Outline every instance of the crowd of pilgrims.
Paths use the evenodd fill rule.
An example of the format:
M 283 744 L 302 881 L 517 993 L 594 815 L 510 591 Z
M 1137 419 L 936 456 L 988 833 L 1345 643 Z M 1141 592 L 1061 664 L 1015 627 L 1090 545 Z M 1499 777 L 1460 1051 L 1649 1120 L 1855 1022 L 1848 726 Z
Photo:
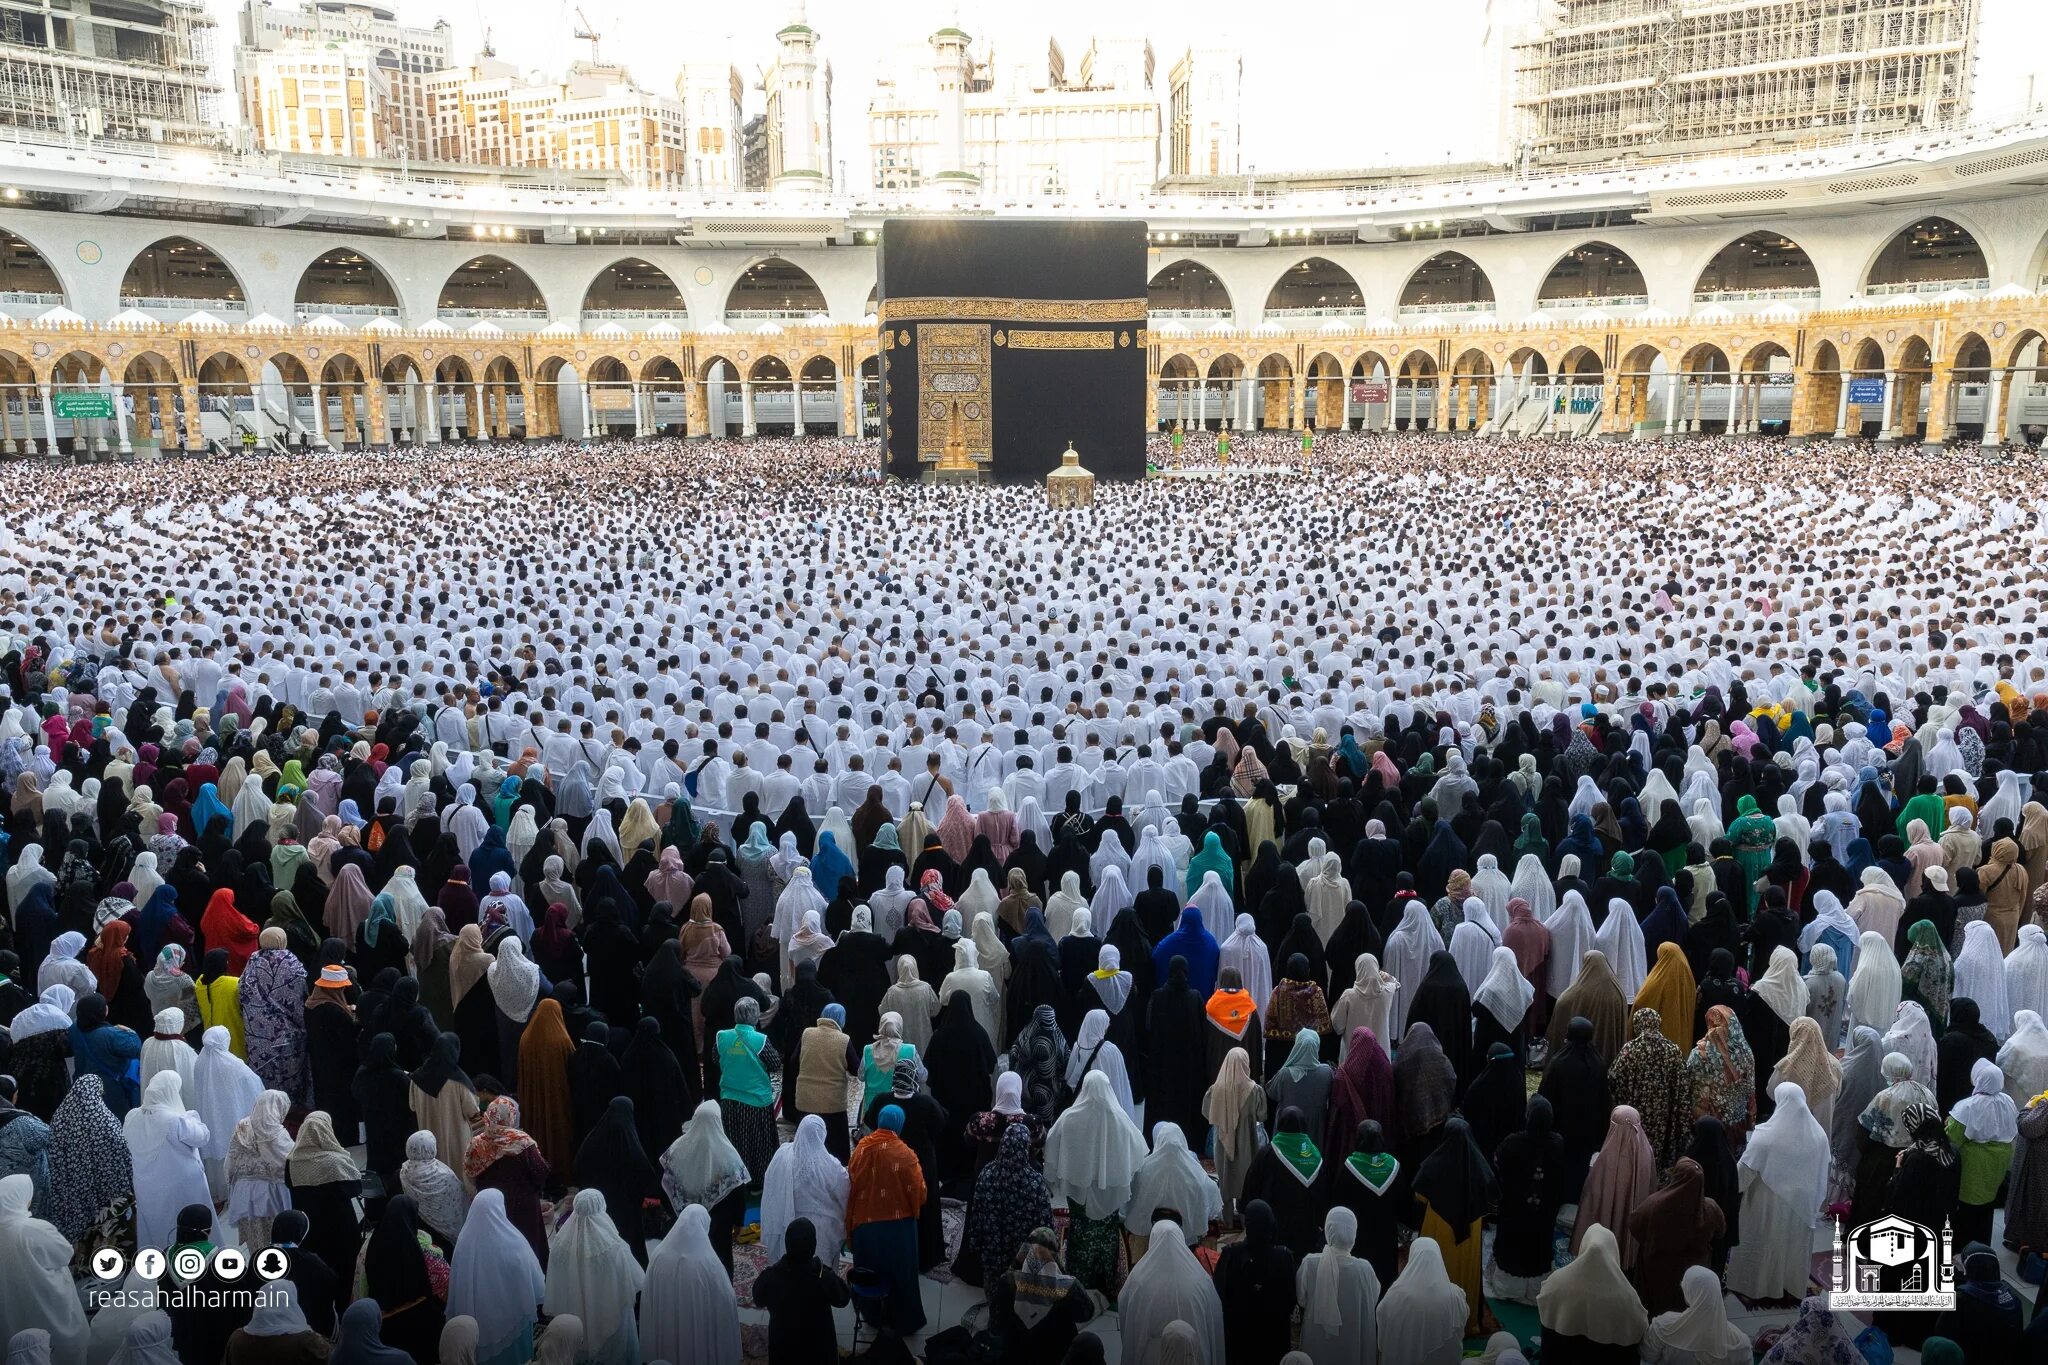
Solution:
M 247 647 L 160 654 L 168 620 L 220 622 L 195 556 L 160 612 L 62 626 L 25 575 L 0 584 L 16 639 L 0 664 L 5 916 L 0 978 L 0 1320 L 13 1365 L 430 1365 L 739 1360 L 741 1303 L 768 1311 L 767 1356 L 794 1365 L 838 1358 L 834 1310 L 852 1303 L 885 1339 L 934 1345 L 918 1282 L 938 1270 L 985 1291 L 971 1349 L 993 1361 L 1101 1359 L 1090 1318 L 1114 1309 L 1124 1365 L 1447 1364 L 1476 1336 L 1492 1361 L 1747 1363 L 1754 1349 L 1723 1297 L 1800 1306 L 1768 1360 L 1847 1361 L 1850 1328 L 1810 1293 L 1823 1216 L 1953 1224 L 1964 1271 L 1953 1311 L 1879 1317 L 1892 1343 L 2048 1355 L 1989 1248 L 1998 1205 L 2008 1248 L 2047 1245 L 2048 1086 L 2048 702 L 2030 650 L 1888 687 L 1817 652 L 1688 677 L 1570 662 L 1443 693 L 1408 664 L 1342 714 L 1294 662 L 1159 716 L 1160 753 L 1138 750 L 1079 695 L 1046 703 L 1075 724 L 1043 766 L 978 777 L 973 700 L 934 669 L 895 679 L 887 710 L 914 777 L 818 752 L 816 782 L 764 783 L 733 742 L 688 765 L 620 730 L 560 763 L 545 722 L 509 746 L 478 715 L 561 684 L 560 672 L 493 670 L 460 693 L 261 684 Z M 76 1286 L 96 1250 L 287 1247 L 290 1288 L 257 1312 L 84 1310 Z M 1534 1305 L 1539 1343 L 1517 1348 L 1488 1302 Z M 600 706 L 619 697 L 601 670 L 575 689 Z M 1657 591 L 1668 620 L 1685 611 L 1677 582 Z

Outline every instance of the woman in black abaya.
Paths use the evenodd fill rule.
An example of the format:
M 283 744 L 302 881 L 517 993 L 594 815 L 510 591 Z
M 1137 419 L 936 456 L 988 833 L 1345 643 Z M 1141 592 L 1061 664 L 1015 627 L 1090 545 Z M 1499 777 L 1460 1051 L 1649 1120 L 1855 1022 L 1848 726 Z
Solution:
M 1470 994 L 1451 954 L 1445 949 L 1434 954 L 1411 1002 L 1404 1029 L 1419 1024 L 1428 1025 L 1457 1075 L 1460 1092 L 1477 1071 L 1472 1046 L 1472 1010 Z
M 606 1112 L 612 1100 L 625 1093 L 625 1081 L 618 1057 L 611 1047 L 612 1029 L 601 1021 L 589 1024 L 567 1064 L 575 1140 L 579 1146 L 595 1128 Z
M 659 1173 L 640 1136 L 633 1099 L 620 1095 L 611 1101 L 601 1118 L 578 1147 L 574 1163 L 575 1183 L 580 1187 L 598 1189 L 604 1196 L 609 1217 L 643 1267 L 646 1263 L 646 1233 L 640 1216 L 645 1198 L 662 1196 Z
M 1494 1154 L 1498 1183 L 1498 1219 L 1492 1253 L 1495 1267 L 1504 1279 L 1529 1282 L 1521 1285 L 1502 1284 L 1502 1288 L 1521 1290 L 1503 1295 L 1521 1303 L 1534 1301 L 1536 1284 L 1551 1271 L 1554 1262 L 1556 1221 L 1561 1206 L 1565 1156 L 1563 1138 L 1555 1131 L 1552 1103 L 1540 1095 L 1528 1099 L 1522 1127 L 1501 1140 Z
M 1607 1076 L 1608 1062 L 1594 1046 L 1592 1021 L 1577 1016 L 1569 1021 L 1563 1045 L 1547 1064 L 1537 1094 L 1551 1103 L 1564 1149 L 1564 1165 L 1557 1189 L 1563 1203 L 1577 1202 L 1583 1187 L 1589 1165 L 1605 1138 L 1612 1106 Z
M 1352 1151 L 1330 1174 L 1331 1207 L 1346 1207 L 1357 1217 L 1359 1227 L 1353 1253 L 1371 1262 L 1383 1286 L 1390 1286 L 1397 1275 L 1400 1234 L 1404 1227 L 1412 1228 L 1419 1220 L 1410 1189 L 1410 1171 L 1389 1152 L 1381 1123 L 1366 1119 L 1355 1128 Z
M 965 992 L 956 992 L 943 1005 L 923 1060 L 930 1095 L 946 1113 L 936 1137 L 937 1165 L 941 1182 L 962 1180 L 975 1174 L 975 1150 L 963 1134 L 968 1121 L 989 1108 L 993 1098 L 992 1079 L 996 1057 L 994 1046 L 974 1015 L 970 999 Z
M 1277 1215 L 1266 1202 L 1254 1200 L 1245 1207 L 1245 1237 L 1224 1248 L 1214 1270 L 1214 1289 L 1221 1302 L 1224 1331 L 1224 1359 L 1235 1365 L 1276 1365 L 1288 1352 L 1296 1303 L 1297 1254 L 1280 1240 Z
M 626 1094 L 633 1104 L 633 1116 L 643 1152 L 664 1152 L 681 1131 L 686 1113 L 683 1103 L 685 1090 L 681 1066 L 662 1040 L 659 1022 L 651 1018 L 642 1018 L 620 1059 Z
M 647 966 L 640 982 L 640 996 L 644 1015 L 659 1022 L 662 1039 L 681 1068 L 685 1088 L 683 1100 L 684 1111 L 693 1112 L 703 1092 L 698 1089 L 698 1049 L 691 1005 L 702 989 L 682 961 L 680 944 L 673 936 L 660 944 L 651 963 Z
M 1057 948 L 1046 925 L 1042 911 L 1034 909 L 1026 914 L 1025 930 L 1010 942 L 1010 973 L 1005 990 L 1005 1033 L 1014 1038 L 1032 1018 L 1038 1005 L 1052 1006 L 1056 1014 L 1062 1001 Z
M 1246 1169 L 1241 1196 L 1247 1211 L 1259 1200 L 1271 1207 L 1277 1238 L 1299 1258 L 1321 1249 L 1323 1220 L 1330 1203 L 1330 1171 L 1313 1137 L 1306 1133 L 1304 1117 L 1297 1108 L 1281 1110 L 1271 1137 L 1259 1150 Z
M 1355 984 L 1357 957 L 1369 953 L 1378 958 L 1384 953 L 1384 942 L 1375 926 L 1365 900 L 1353 899 L 1347 903 L 1343 917 L 1324 949 L 1327 963 L 1326 999 L 1335 1003 Z
M 1147 1004 L 1146 1021 L 1148 1040 L 1145 1059 L 1148 1125 L 1168 1120 L 1180 1126 L 1184 1134 L 1206 1134 L 1209 1124 L 1202 1111 L 1203 1098 L 1213 1078 L 1206 1069 L 1204 999 L 1190 984 L 1186 959 L 1176 956 L 1169 963 L 1168 978 L 1155 989 Z M 1191 1145 L 1200 1148 L 1201 1140 L 1191 1140 Z

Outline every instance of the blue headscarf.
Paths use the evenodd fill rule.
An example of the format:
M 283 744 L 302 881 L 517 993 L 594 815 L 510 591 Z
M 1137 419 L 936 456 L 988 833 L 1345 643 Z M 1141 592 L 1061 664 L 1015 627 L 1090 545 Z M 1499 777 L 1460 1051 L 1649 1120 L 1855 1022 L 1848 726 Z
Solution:
M 818 835 L 811 865 L 812 880 L 818 891 L 829 899 L 837 899 L 841 879 L 855 877 L 855 870 L 844 852 L 839 849 L 835 836 L 828 831 Z
M 1188 965 L 1189 984 L 1205 998 L 1213 992 L 1220 959 L 1220 948 L 1215 938 L 1206 930 L 1200 908 L 1191 904 L 1183 910 L 1178 927 L 1162 939 L 1153 952 L 1156 980 L 1166 980 L 1172 959 L 1177 956 L 1184 958 Z
M 232 829 L 232 815 L 228 806 L 221 801 L 216 784 L 207 782 L 201 786 L 198 795 L 191 806 L 191 816 L 195 833 L 203 836 L 215 819 L 227 821 Z
M 895 1104 L 882 1106 L 878 1118 L 879 1127 L 888 1131 L 900 1134 L 906 1121 L 904 1111 Z

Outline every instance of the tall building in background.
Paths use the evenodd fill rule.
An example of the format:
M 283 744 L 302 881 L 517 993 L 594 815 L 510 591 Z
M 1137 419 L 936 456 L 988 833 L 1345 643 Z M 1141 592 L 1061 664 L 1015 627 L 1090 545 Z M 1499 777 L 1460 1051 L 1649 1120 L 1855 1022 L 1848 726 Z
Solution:
M 45 0 L 41 4 L 9 3 L 0 7 L 0 127 L 123 141 L 197 143 L 223 140 L 217 105 L 219 90 L 210 77 L 214 21 L 202 5 L 170 0 Z
M 233 71 L 240 120 L 257 149 L 372 158 L 407 157 L 425 159 L 434 155 L 435 132 L 428 90 L 433 75 L 455 65 L 451 31 L 445 20 L 427 28 L 400 23 L 393 8 L 349 0 L 317 0 L 288 7 L 248 0 L 239 16 Z
M 868 120 L 874 186 L 895 189 L 953 182 L 1007 197 L 1127 198 L 1152 186 L 1160 171 L 1160 105 L 1155 89 L 1155 61 L 1149 41 L 1134 37 L 1096 37 L 1072 72 L 1057 41 L 1048 42 L 1043 61 L 1004 64 L 993 45 L 973 56 L 968 35 L 952 26 L 933 34 L 921 59 L 909 48 L 879 72 L 869 99 Z M 1229 73 L 1232 108 L 1235 100 L 1235 67 Z M 1233 160 L 1236 143 L 1234 122 L 1229 141 Z
M 819 54 L 819 34 L 808 25 L 802 0 L 797 1 L 790 20 L 776 35 L 780 50 L 777 60 L 763 75 L 762 87 L 765 99 L 762 152 L 765 187 L 795 186 L 823 191 L 832 189 L 831 64 Z
M 1539 32 L 1519 49 L 1517 104 L 1522 120 L 1521 138 L 1535 162 L 1552 164 L 1792 146 L 1855 137 L 1877 137 L 1956 125 L 1968 117 L 1979 0 L 1552 0 Z
M 1241 173 L 1239 148 L 1242 60 L 1235 46 L 1208 45 L 1188 47 L 1169 72 L 1168 153 L 1166 174 L 1177 176 L 1233 176 Z
M 686 134 L 687 182 L 690 189 L 707 192 L 728 192 L 742 187 L 743 124 L 742 115 L 744 84 L 738 71 L 728 60 L 685 60 L 675 81 L 675 95 L 683 110 Z
M 576 61 L 559 84 L 524 81 L 510 63 L 482 57 L 469 66 L 438 72 L 429 81 L 436 159 L 467 164 L 616 173 L 635 188 L 684 189 L 687 181 L 687 140 L 683 107 L 677 100 L 640 89 L 621 65 Z

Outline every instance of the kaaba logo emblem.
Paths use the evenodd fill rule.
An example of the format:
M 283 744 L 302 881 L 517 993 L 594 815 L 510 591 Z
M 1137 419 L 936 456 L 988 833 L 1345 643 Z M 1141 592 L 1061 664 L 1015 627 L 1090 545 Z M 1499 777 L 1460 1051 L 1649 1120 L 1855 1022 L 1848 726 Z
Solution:
M 1832 1260 L 1831 1309 L 1847 1311 L 1906 1309 L 1944 1310 L 1955 1304 L 1955 1275 L 1952 1228 L 1945 1226 L 1938 1235 L 1927 1227 L 1895 1215 L 1887 1215 L 1848 1231 L 1837 1219 Z

